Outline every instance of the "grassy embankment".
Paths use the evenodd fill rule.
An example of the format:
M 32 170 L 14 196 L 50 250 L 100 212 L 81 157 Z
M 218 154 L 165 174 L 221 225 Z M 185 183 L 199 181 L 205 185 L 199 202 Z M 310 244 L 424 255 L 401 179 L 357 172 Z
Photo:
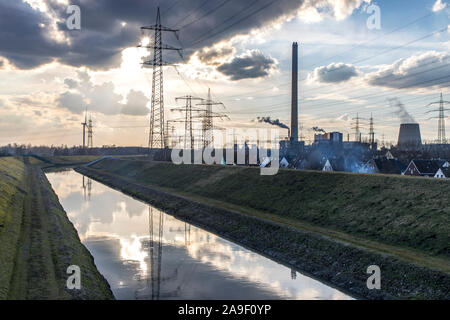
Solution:
M 0 299 L 109 299 L 113 297 L 106 281 L 96 268 L 92 257 L 88 251 L 81 243 L 75 229 L 68 219 L 55 194 L 40 167 L 45 163 L 35 158 L 21 158 L 5 157 L 0 159 L 0 295 Z M 66 290 L 67 268 L 71 265 L 78 265 L 81 269 L 82 290 Z
M 100 156 L 85 155 L 79 156 L 38 156 L 34 155 L 29 157 L 31 162 L 38 164 L 45 169 L 53 167 L 72 167 L 82 165 L 96 160 L 100 158 Z
M 208 221 L 208 215 L 195 214 L 196 207 L 191 208 L 191 213 L 185 213 L 179 205 L 171 205 L 155 200 L 156 196 L 141 186 L 147 186 L 209 205 L 268 221 L 282 227 L 283 232 L 274 228 L 269 230 L 283 245 L 287 245 L 289 236 L 294 241 L 303 241 L 301 249 L 294 247 L 288 250 L 275 243 L 267 236 L 255 234 L 255 228 L 249 227 L 251 234 L 244 232 L 248 226 L 239 225 L 232 229 L 224 224 L 234 224 L 217 215 L 217 221 L 222 221 L 217 231 L 230 229 L 224 233 L 242 235 L 251 247 L 260 246 L 257 242 L 263 240 L 272 250 L 271 256 L 278 256 L 272 249 L 278 247 L 279 253 L 283 251 L 293 259 L 295 266 L 296 252 L 317 262 L 317 266 L 300 265 L 312 271 L 322 270 L 320 264 L 328 261 L 338 273 L 354 271 L 351 277 L 341 281 L 346 289 L 365 295 L 363 277 L 357 274 L 360 288 L 351 288 L 357 270 L 370 261 L 385 263 L 383 270 L 390 270 L 388 275 L 384 273 L 384 280 L 398 287 L 382 294 L 383 297 L 421 298 L 428 287 L 432 291 L 436 289 L 439 297 L 448 297 L 450 266 L 450 209 L 447 205 L 447 195 L 450 190 L 450 182 L 430 179 L 375 175 L 364 175 L 281 170 L 277 176 L 260 176 L 258 168 L 212 166 L 176 166 L 171 164 L 142 161 L 112 160 L 108 159 L 92 166 L 88 174 L 137 197 L 168 209 L 195 222 Z M 287 235 L 291 229 L 321 236 L 311 243 L 312 236 L 298 237 Z M 332 271 L 317 272 L 319 277 L 323 276 L 335 284 L 339 284 L 340 279 L 333 279 Z M 214 229 L 215 222 L 213 218 L 204 225 Z M 322 241 L 324 237 L 334 243 Z M 360 249 L 370 254 L 361 254 Z M 434 292 L 426 297 L 433 298 Z M 336 247 L 335 243 L 345 244 Z M 260 229 L 268 225 L 261 224 Z M 311 254 L 315 249 L 318 254 Z
M 272 218 L 296 226 L 295 221 L 305 222 L 305 225 L 321 227 L 389 245 L 412 249 L 450 262 L 450 209 L 447 196 L 450 192 L 450 182 L 430 179 L 390 176 L 311 172 L 282 170 L 275 176 L 259 176 L 259 169 L 250 168 L 212 166 L 175 166 L 171 164 L 159 163 L 152 165 L 144 161 L 131 162 L 114 160 L 105 160 L 94 167 L 144 183 L 183 193 L 219 201 L 233 209 L 239 208 L 245 212 Z M 450 272 L 448 264 L 446 271 Z

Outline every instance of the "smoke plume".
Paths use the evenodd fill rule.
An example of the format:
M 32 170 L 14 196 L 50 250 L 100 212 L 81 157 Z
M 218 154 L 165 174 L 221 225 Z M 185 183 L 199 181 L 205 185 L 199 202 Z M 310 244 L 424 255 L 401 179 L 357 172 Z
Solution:
M 318 133 L 319 132 L 325 133 L 327 132 L 323 129 L 318 127 L 313 127 L 312 129 L 313 131 Z
M 397 98 L 390 98 L 392 99 L 388 99 L 389 104 L 391 108 L 393 108 L 394 112 L 399 118 L 400 119 L 402 124 L 415 123 L 417 123 L 413 116 L 407 111 L 405 105 Z
M 266 123 L 286 129 L 290 130 L 290 127 L 285 124 L 281 123 L 279 119 L 273 120 L 269 117 L 258 117 L 257 119 L 259 123 Z

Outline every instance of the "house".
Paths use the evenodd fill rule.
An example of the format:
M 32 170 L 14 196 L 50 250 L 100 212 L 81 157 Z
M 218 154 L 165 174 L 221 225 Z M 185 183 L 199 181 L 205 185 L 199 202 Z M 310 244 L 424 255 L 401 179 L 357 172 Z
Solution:
M 442 164 L 442 162 L 438 160 L 412 160 L 406 169 L 403 173 L 403 175 L 414 176 L 430 177 L 434 177 L 440 168 Z
M 406 170 L 406 165 L 400 161 L 394 158 L 386 157 L 378 158 L 369 160 L 365 165 L 362 171 L 367 173 L 384 174 L 397 174 L 399 175 Z
M 391 152 L 392 151 L 387 151 L 386 155 L 385 156 L 386 158 L 391 160 L 394 159 L 395 159 L 395 158 Z
M 322 171 L 326 172 L 330 172 L 334 171 L 332 166 L 329 160 L 327 159 L 325 164 L 322 170 Z
M 437 172 L 434 177 L 435 178 L 443 179 L 450 178 L 450 167 L 441 167 Z
M 280 164 L 280 168 L 287 168 L 289 167 L 289 163 L 285 157 L 283 157 L 282 160 L 281 159 L 279 166 Z

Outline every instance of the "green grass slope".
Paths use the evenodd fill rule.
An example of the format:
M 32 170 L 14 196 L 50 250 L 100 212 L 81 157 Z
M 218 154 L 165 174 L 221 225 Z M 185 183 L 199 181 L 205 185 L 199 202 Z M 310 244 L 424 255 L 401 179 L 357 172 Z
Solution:
M 87 249 L 82 245 L 75 229 L 69 220 L 38 163 L 31 158 L 0 158 L 0 299 L 108 299 L 113 298 L 110 288 L 106 281 L 96 268 L 92 257 Z M 78 265 L 81 270 L 81 290 L 70 290 L 66 289 L 67 268 L 72 265 Z
M 16 249 L 19 239 L 22 220 L 23 207 L 26 193 L 26 169 L 24 163 L 18 159 L 10 157 L 2 157 L 0 160 L 0 272 L 0 300 L 7 297 L 11 277 L 12 277 L 15 259 Z
M 282 170 L 275 176 L 261 176 L 259 168 L 192 165 L 177 166 L 169 163 L 154 163 L 143 161 L 111 160 L 107 159 L 92 167 L 126 177 L 140 183 L 162 187 L 219 201 L 288 219 L 301 222 L 392 246 L 411 248 L 420 252 L 446 260 L 450 258 L 450 209 L 447 205 L 450 188 L 450 182 L 435 179 L 415 178 L 396 176 L 370 175 Z

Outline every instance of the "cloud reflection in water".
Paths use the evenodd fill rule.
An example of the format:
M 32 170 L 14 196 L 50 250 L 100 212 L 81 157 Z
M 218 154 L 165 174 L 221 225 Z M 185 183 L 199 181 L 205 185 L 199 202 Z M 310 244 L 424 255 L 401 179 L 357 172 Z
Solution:
M 51 183 L 70 219 L 77 229 L 81 239 L 94 257 L 96 265 L 110 284 L 117 299 L 351 299 L 347 295 L 240 246 L 201 229 L 188 224 L 108 187 L 94 181 L 90 182 L 90 197 L 83 197 L 83 181 L 82 176 L 73 171 L 46 174 Z

